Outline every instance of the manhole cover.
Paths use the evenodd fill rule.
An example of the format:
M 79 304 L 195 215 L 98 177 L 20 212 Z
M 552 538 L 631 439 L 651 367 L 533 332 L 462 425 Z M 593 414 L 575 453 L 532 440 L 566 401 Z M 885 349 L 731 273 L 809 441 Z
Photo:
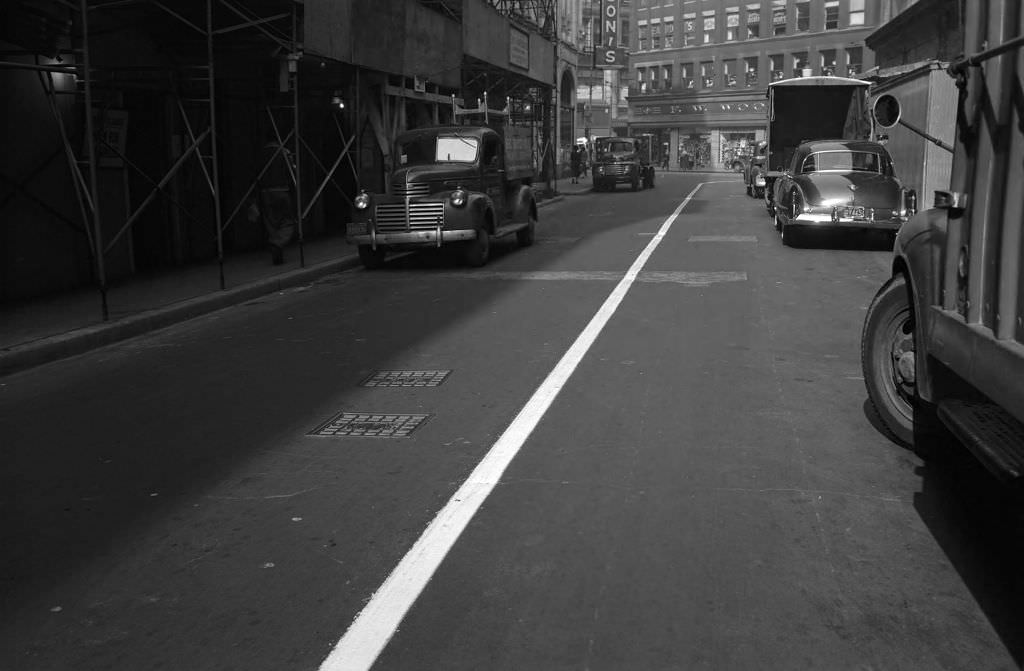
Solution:
M 369 387 L 435 387 L 441 384 L 451 372 L 451 370 L 380 370 L 373 373 L 362 382 L 360 386 Z
M 336 437 L 407 437 L 417 428 L 423 424 L 429 416 L 425 414 L 401 414 L 342 412 L 323 424 L 307 435 L 313 436 Z

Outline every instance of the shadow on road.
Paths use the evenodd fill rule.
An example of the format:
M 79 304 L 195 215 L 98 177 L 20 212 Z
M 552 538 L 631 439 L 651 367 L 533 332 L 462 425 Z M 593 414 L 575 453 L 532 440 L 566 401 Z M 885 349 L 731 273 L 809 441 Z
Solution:
M 914 506 L 1018 665 L 1024 664 L 1024 619 L 1020 616 L 1024 603 L 1024 578 L 1020 569 L 1024 562 L 1024 499 L 1003 486 L 976 461 L 966 449 L 951 439 L 939 438 L 928 444 L 927 458 L 917 471 L 922 479 L 922 489 L 914 498 Z
M 790 245 L 796 247 L 835 250 L 892 251 L 893 247 L 893 240 L 890 234 L 884 233 L 854 231 L 808 230 L 801 230 Z

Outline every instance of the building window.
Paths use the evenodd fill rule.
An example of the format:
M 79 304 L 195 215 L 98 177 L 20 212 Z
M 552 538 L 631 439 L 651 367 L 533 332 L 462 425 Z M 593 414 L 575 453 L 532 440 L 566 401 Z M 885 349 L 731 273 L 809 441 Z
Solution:
M 863 62 L 862 47 L 854 47 L 847 49 L 847 76 L 852 77 L 856 77 L 862 72 Z
M 836 74 L 836 50 L 832 49 L 820 51 L 820 74 L 827 76 L 832 76 Z
M 806 67 L 809 71 L 810 66 L 808 60 L 808 56 L 807 52 L 796 52 L 792 54 L 793 62 L 793 77 L 800 77 L 804 76 L 803 71 Z
M 702 88 L 712 88 L 714 85 L 715 72 L 714 61 L 706 61 L 700 63 Z
M 662 28 L 660 22 L 651 24 L 651 50 L 662 49 L 662 37 L 661 32 Z
M 726 41 L 734 41 L 739 39 L 739 20 L 740 16 L 738 7 L 732 7 L 727 9 L 726 14 Z
M 825 30 L 837 30 L 839 27 L 839 4 L 838 0 L 829 0 L 824 4 L 825 14 Z
M 648 26 L 644 25 L 638 25 L 638 51 L 645 51 L 649 43 Z
M 691 89 L 695 87 L 694 72 L 692 63 L 682 63 L 680 66 L 680 82 L 683 89 Z
M 759 84 L 758 69 L 758 57 L 754 56 L 755 57 L 748 57 L 744 59 L 745 79 L 745 86 L 749 88 L 755 87 Z
M 773 35 L 786 35 L 786 30 L 787 19 L 786 10 L 786 0 L 772 0 L 772 15 Z
M 645 68 L 636 68 L 636 80 L 639 93 L 645 93 L 647 88 L 645 80 Z
M 673 69 L 671 65 L 661 67 L 662 73 L 662 87 L 664 90 L 668 90 L 672 89 L 672 79 Z
M 688 13 L 683 15 L 683 24 L 684 28 L 682 36 L 682 47 L 691 46 L 696 44 L 696 13 Z
M 674 19 L 670 19 L 663 22 L 664 44 L 664 48 L 672 48 L 674 45 Z
M 796 32 L 806 32 L 810 30 L 810 4 L 807 0 L 798 2 L 795 4 L 796 14 Z
M 849 26 L 865 25 L 865 0 L 850 0 Z
M 756 4 L 748 4 L 746 7 L 747 11 L 746 18 L 746 39 L 756 39 L 760 37 L 760 5 Z
M 715 35 L 716 21 L 714 9 L 703 13 L 703 36 L 702 43 L 705 44 L 713 43 Z
M 628 19 L 621 19 L 621 26 L 619 34 L 620 42 L 621 46 L 625 47 L 629 47 L 630 43 L 630 23 Z
M 724 85 L 728 88 L 736 88 L 739 83 L 737 72 L 737 61 L 730 59 L 723 62 L 724 78 Z
M 784 55 L 779 54 L 769 56 L 769 65 L 771 76 L 771 81 L 776 81 L 785 79 L 784 60 Z

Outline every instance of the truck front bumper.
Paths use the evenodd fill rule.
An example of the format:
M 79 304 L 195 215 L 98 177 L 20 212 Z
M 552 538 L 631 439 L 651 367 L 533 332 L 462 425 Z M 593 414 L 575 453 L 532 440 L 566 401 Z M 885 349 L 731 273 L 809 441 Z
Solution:
M 400 245 L 419 246 L 429 245 L 436 246 L 449 242 L 475 240 L 478 232 L 474 229 L 463 229 L 459 230 L 441 230 L 375 233 L 347 233 L 346 240 L 351 244 L 376 246 L 396 246 Z

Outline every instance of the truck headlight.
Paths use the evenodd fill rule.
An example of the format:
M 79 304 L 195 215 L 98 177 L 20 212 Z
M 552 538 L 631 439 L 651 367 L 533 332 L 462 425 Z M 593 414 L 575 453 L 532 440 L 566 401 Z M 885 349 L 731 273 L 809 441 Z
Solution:
M 763 187 L 767 184 L 763 174 L 759 173 L 754 177 L 754 182 L 755 186 L 759 187 Z
M 354 201 L 355 208 L 359 210 L 364 210 L 368 208 L 370 204 L 370 197 L 365 191 L 361 191 L 356 197 Z
M 462 207 L 466 204 L 468 196 L 467 192 L 460 187 L 454 190 L 450 195 L 450 202 L 455 207 Z

